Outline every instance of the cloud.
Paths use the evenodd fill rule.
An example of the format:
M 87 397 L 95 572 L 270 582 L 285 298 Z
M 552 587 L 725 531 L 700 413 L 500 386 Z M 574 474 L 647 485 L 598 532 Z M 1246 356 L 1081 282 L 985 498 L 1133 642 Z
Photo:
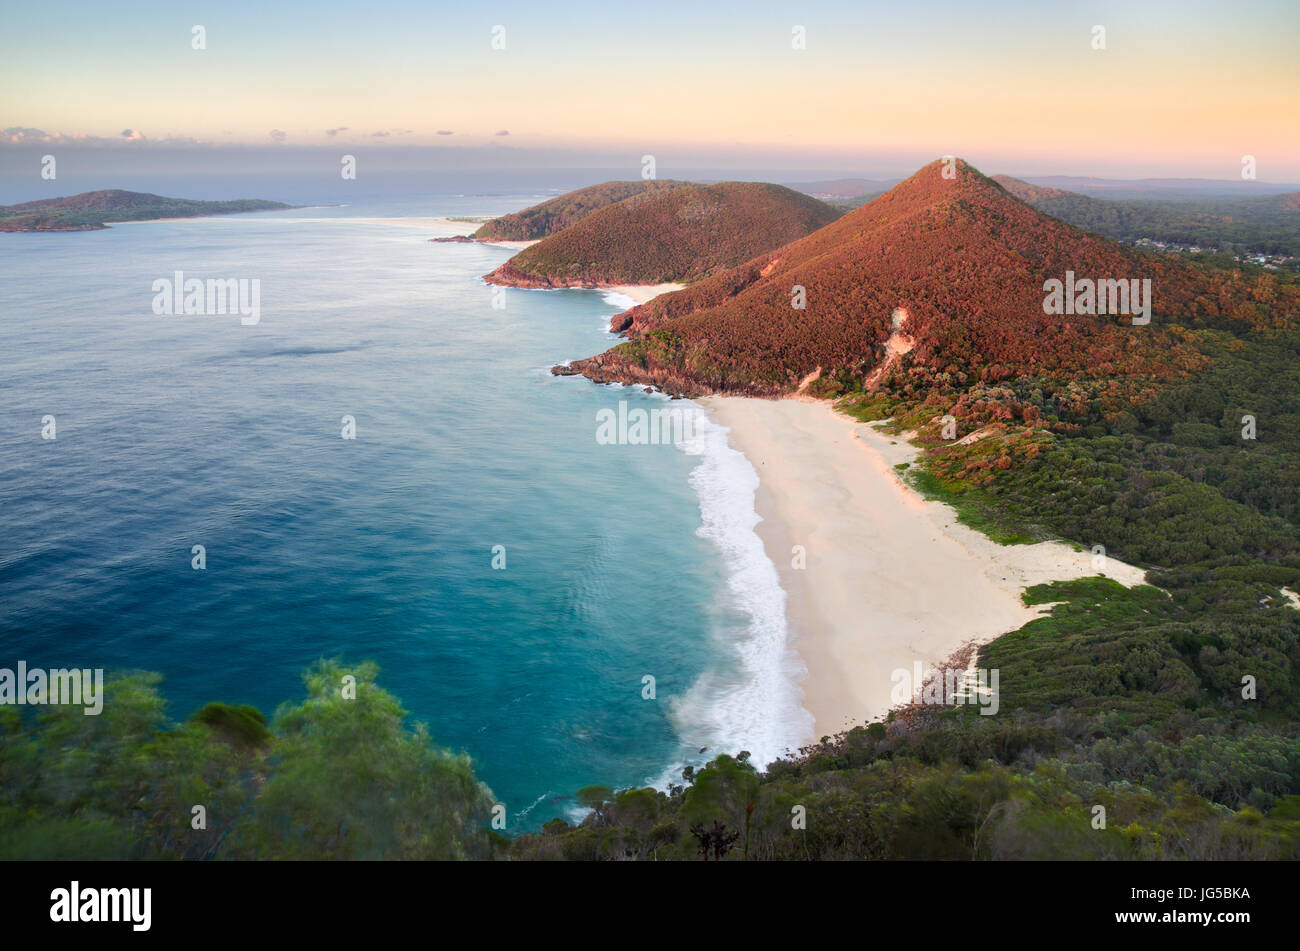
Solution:
M 455 133 L 450 130 L 437 130 L 436 134 L 440 136 L 445 136 L 452 135 Z
M 137 130 L 124 129 L 116 136 L 106 137 L 83 134 L 50 133 L 36 128 L 16 126 L 0 129 L 0 145 L 11 146 L 63 146 L 81 148 L 131 149 L 157 147 L 210 147 L 212 142 L 184 137 L 169 136 L 161 139 L 150 139 Z
M 510 132 L 507 130 L 500 130 L 493 134 L 498 137 L 503 136 L 509 136 Z
M 203 140 L 182 136 L 169 136 L 162 139 L 147 139 L 142 137 L 141 141 L 142 145 L 155 146 L 193 148 L 200 148 L 220 147 L 210 140 Z
M 37 143 L 48 143 L 56 139 L 42 130 L 29 127 L 8 127 L 0 131 L 0 136 L 6 142 L 12 144 Z
M 272 129 L 269 134 L 272 140 L 278 143 L 282 143 L 286 141 L 288 134 L 281 130 Z
M 345 131 L 349 131 L 349 127 L 338 127 L 325 130 L 326 135 L 330 137 L 335 137 L 340 132 Z
M 372 137 L 377 137 L 381 138 L 383 137 L 387 137 L 391 134 L 387 131 L 382 130 L 372 133 Z

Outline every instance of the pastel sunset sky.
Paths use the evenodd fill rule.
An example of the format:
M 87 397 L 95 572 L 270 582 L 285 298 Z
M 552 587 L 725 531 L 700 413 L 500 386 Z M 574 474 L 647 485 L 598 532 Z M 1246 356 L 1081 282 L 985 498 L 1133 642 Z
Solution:
M 960 154 L 979 164 L 1041 173 L 1238 177 L 1243 154 L 1255 155 L 1261 180 L 1300 181 L 1300 4 L 1290 0 L 1246 2 L 1131 2 L 704 3 L 538 2 L 481 4 L 317 2 L 293 12 L 242 0 L 187 5 L 127 1 L 109 4 L 49 3 L 9 5 L 0 34 L 0 126 L 9 145 L 72 141 L 91 146 L 283 147 L 365 145 L 656 153 L 688 150 L 721 163 L 749 164 L 755 154 L 805 168 L 811 155 L 845 168 L 906 168 L 943 154 Z M 1093 26 L 1105 27 L 1106 49 L 1093 49 Z M 190 45 L 195 24 L 206 31 L 206 49 Z M 806 29 L 806 49 L 792 49 L 794 27 Z M 495 26 L 504 26 L 505 49 L 492 48 Z

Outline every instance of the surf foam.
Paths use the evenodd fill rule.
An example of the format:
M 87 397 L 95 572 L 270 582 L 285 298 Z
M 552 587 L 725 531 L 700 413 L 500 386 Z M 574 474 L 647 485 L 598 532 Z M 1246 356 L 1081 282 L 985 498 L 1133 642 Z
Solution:
M 727 443 L 728 429 L 710 420 L 696 403 L 688 402 L 694 416 L 694 437 L 677 444 L 686 454 L 700 459 L 688 478 L 699 499 L 702 524 L 695 534 L 712 542 L 721 553 L 727 580 L 727 607 L 742 624 L 721 620 L 719 633 L 734 651 L 733 664 L 705 673 L 672 708 L 674 724 L 683 740 L 697 747 L 708 747 L 706 760 L 720 752 L 750 751 L 752 763 L 760 769 L 798 746 L 815 731 L 813 716 L 803 708 L 799 681 L 807 672 L 791 645 L 786 613 L 786 596 L 777 571 L 754 528 L 761 521 L 754 506 L 759 480 L 751 461 Z M 682 763 L 670 768 L 656 785 L 679 782 Z

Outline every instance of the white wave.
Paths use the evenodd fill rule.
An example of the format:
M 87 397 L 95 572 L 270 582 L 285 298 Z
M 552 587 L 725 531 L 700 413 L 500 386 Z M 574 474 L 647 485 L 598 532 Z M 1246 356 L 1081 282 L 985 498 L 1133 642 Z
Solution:
M 802 705 L 803 693 L 798 683 L 807 671 L 790 644 L 785 594 L 776 569 L 755 529 L 760 520 L 754 507 L 759 478 L 748 458 L 727 444 L 728 429 L 710 420 L 697 405 L 690 401 L 694 433 L 678 447 L 701 460 L 688 477 L 699 499 L 702 523 L 696 534 L 718 547 L 727 577 L 727 606 L 744 619 L 743 631 L 720 620 L 721 632 L 735 652 L 732 665 L 705 673 L 672 707 L 674 723 L 684 742 L 694 747 L 707 747 L 706 754 L 689 758 L 698 764 L 722 752 L 750 751 L 752 764 L 761 768 L 804 743 L 814 730 L 814 718 Z M 670 767 L 656 784 L 661 789 L 670 782 L 680 782 L 681 763 Z
M 529 805 L 515 814 L 514 818 L 516 823 L 522 822 L 536 807 L 544 802 L 551 794 L 549 790 L 540 796 Z
M 620 313 L 637 305 L 636 299 L 630 296 L 617 291 L 605 289 L 602 293 L 602 300 L 614 307 L 617 307 Z
M 637 301 L 628 295 L 612 290 L 604 290 L 602 294 L 602 300 L 617 309 L 616 313 L 620 313 L 632 307 L 637 305 Z M 611 336 L 616 336 L 609 325 L 613 315 L 604 315 L 601 319 L 601 330 Z

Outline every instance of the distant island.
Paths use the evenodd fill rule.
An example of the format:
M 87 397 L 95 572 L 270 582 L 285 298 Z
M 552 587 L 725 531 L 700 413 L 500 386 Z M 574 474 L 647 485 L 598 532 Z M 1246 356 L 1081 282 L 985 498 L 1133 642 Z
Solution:
M 42 232 L 104 230 L 109 223 L 118 222 L 197 217 L 291 208 L 295 206 L 279 202 L 259 199 L 241 199 L 225 201 L 206 201 L 172 198 L 151 194 L 112 189 L 88 192 L 66 197 L 40 200 L 8 206 L 0 206 L 0 232 Z

